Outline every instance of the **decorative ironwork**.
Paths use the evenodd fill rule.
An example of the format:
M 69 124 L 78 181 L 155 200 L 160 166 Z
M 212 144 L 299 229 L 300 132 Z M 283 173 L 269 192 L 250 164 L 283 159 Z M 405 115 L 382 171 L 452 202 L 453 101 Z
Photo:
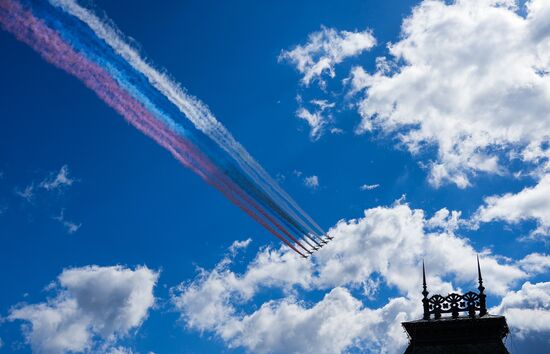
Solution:
M 424 312 L 423 317 L 424 320 L 429 320 L 433 314 L 435 320 L 441 318 L 441 315 L 449 313 L 452 318 L 458 318 L 461 312 L 467 312 L 468 316 L 472 318 L 476 316 L 477 311 L 481 317 L 487 314 L 485 289 L 483 283 L 478 256 L 477 260 L 478 274 L 478 287 L 479 293 L 473 292 L 471 291 L 464 294 L 451 293 L 445 297 L 438 294 L 436 294 L 428 298 L 429 293 L 427 290 L 424 261 L 423 264 L 423 300 L 422 298 Z

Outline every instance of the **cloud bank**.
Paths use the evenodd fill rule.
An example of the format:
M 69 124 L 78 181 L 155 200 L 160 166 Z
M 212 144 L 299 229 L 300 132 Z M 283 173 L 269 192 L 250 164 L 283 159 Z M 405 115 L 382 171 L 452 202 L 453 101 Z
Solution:
M 428 145 L 437 148 L 436 158 L 429 164 L 429 180 L 435 186 L 450 182 L 463 189 L 471 184 L 471 177 L 479 173 L 503 174 L 508 172 L 501 162 L 517 158 L 526 163 L 540 164 L 548 158 L 548 144 L 550 132 L 550 31 L 546 20 L 550 12 L 550 4 L 546 1 L 536 0 L 528 1 L 525 6 L 525 15 L 521 14 L 515 1 L 463 0 L 450 3 L 439 1 L 424 1 L 414 8 L 412 15 L 403 21 L 401 39 L 389 45 L 389 57 L 380 59 L 377 71 L 371 74 L 359 67 L 354 69 L 350 80 L 353 92 L 364 90 L 364 97 L 358 105 L 362 120 L 357 129 L 359 133 L 378 130 L 394 134 L 412 154 L 421 154 Z
M 155 300 L 153 293 L 159 274 L 145 267 L 138 267 L 134 270 L 120 266 L 107 267 L 87 266 L 88 267 L 64 269 L 54 284 L 55 296 L 42 303 L 36 304 L 22 304 L 11 309 L 8 319 L 12 321 L 19 320 L 27 322 L 23 325 L 24 335 L 34 352 L 51 353 L 79 352 L 93 350 L 106 351 L 119 339 L 128 335 L 130 331 L 137 329 L 146 318 L 149 310 L 153 307 Z
M 534 253 L 517 262 L 492 253 L 490 249 L 476 250 L 468 241 L 454 232 L 459 214 L 443 210 L 428 219 L 422 210 L 412 209 L 406 204 L 398 203 L 392 206 L 368 209 L 362 218 L 341 221 L 329 231 L 334 241 L 307 261 L 299 260 L 285 250 L 262 249 L 241 273 L 232 270 L 232 254 L 226 257 L 212 270 L 200 269 L 197 277 L 172 289 L 172 302 L 189 330 L 214 333 L 231 348 L 243 347 L 251 352 L 336 353 L 359 348 L 368 352 L 399 352 L 407 342 L 400 322 L 420 317 L 420 268 L 423 257 L 427 261 L 429 291 L 433 293 L 446 293 L 463 286 L 468 289 L 475 287 L 476 273 L 475 258 L 479 252 L 486 286 L 491 295 L 503 299 L 501 305 L 494 309 L 494 313 L 504 313 L 517 286 L 528 287 L 526 280 L 544 271 L 549 256 Z M 515 332 L 531 333 L 534 329 L 521 323 L 513 311 L 507 311 Z M 391 297 L 378 304 L 372 303 L 381 287 L 389 289 Z M 515 305 L 524 312 L 536 307 L 530 302 Z M 543 307 L 545 317 L 550 312 Z M 543 331 L 549 331 L 544 327 L 536 327 Z M 259 303 L 255 302 L 258 296 L 262 296 Z M 364 303 L 360 298 L 370 299 Z
M 550 174 L 543 177 L 535 186 L 526 188 L 515 194 L 509 193 L 499 196 L 492 196 L 485 198 L 484 205 L 479 208 L 472 219 L 477 222 L 488 222 L 498 220 L 516 224 L 522 221 L 529 220 L 536 220 L 538 227 L 530 233 L 533 236 L 546 236 L 550 234 Z

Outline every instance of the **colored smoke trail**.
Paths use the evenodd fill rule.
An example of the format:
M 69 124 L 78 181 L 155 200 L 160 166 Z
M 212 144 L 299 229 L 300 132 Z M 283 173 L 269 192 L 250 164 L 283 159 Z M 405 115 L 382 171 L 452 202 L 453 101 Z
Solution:
M 186 94 L 183 90 L 166 75 L 161 73 L 140 56 L 139 52 L 126 42 L 120 32 L 111 26 L 105 21 L 101 21 L 95 14 L 81 6 L 75 0 L 51 0 L 52 4 L 59 6 L 85 23 L 102 39 L 107 43 L 122 57 L 138 71 L 147 77 L 151 84 L 166 96 L 196 127 L 207 135 L 229 154 L 250 177 L 257 183 L 264 186 L 269 196 L 276 200 L 295 218 L 300 219 L 296 212 L 304 217 L 309 224 L 307 229 L 314 234 L 324 235 L 323 229 L 283 190 L 279 186 L 238 142 L 234 138 L 221 123 L 219 123 L 207 107 L 195 98 Z M 311 229 L 310 224 L 316 231 Z
M 33 48 L 47 61 L 76 77 L 129 122 L 170 152 L 179 161 L 219 191 L 261 225 L 300 255 L 305 256 L 317 248 L 309 240 L 319 247 L 327 241 L 323 239 L 324 232 L 267 174 L 263 169 L 197 99 L 185 94 L 179 86 L 144 61 L 135 50 L 126 43 L 118 32 L 98 19 L 93 13 L 68 0 L 51 0 L 52 6 L 44 2 L 0 0 L 0 25 L 18 39 Z M 194 124 L 189 130 L 176 120 L 183 115 Z

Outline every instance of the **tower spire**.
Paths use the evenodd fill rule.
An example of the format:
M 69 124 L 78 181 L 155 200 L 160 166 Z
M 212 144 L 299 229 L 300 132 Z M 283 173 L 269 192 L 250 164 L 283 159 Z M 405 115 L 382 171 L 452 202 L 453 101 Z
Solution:
M 422 264 L 423 278 L 423 290 L 426 291 L 427 287 L 426 281 L 425 268 L 424 259 Z
M 483 286 L 483 282 L 481 272 L 479 259 L 479 255 L 477 255 L 477 259 L 478 279 L 479 301 L 480 309 L 480 316 L 487 314 L 486 303 L 486 296 L 484 293 L 485 287 Z
M 478 275 L 478 279 L 479 287 L 483 287 L 483 282 L 481 272 L 479 259 L 479 255 L 477 255 L 477 263 Z
M 429 308 L 429 301 L 427 296 L 429 293 L 427 290 L 425 268 L 424 259 L 422 262 L 422 266 L 423 286 L 423 292 L 422 290 L 423 297 L 422 301 L 423 305 L 423 313 L 424 311 L 423 318 L 424 320 L 428 320 L 430 319 Z

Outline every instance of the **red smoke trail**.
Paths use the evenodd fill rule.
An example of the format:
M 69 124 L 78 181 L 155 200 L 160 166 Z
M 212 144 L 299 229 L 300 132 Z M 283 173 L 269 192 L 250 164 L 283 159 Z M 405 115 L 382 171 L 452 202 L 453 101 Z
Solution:
M 246 203 L 251 204 L 254 209 L 265 217 L 286 234 L 303 249 L 309 251 L 294 238 L 276 221 L 243 192 L 241 188 L 235 184 L 220 172 L 218 168 L 210 162 L 208 158 L 193 145 L 170 130 L 157 127 L 163 124 L 155 120 L 153 123 L 157 130 L 155 135 L 161 135 L 170 143 L 165 147 L 172 152 L 174 157 L 200 175 L 205 181 L 223 194 L 231 201 L 245 212 L 253 219 L 277 237 L 297 253 L 305 257 L 303 253 L 299 251 L 291 244 L 270 225 L 256 213 L 248 207 Z M 193 160 L 209 174 L 203 173 L 198 167 L 189 164 L 185 157 L 181 156 L 180 149 L 185 151 L 186 155 L 190 155 Z M 245 204 L 240 200 L 244 198 Z M 226 188 L 222 185 L 226 185 Z
M 218 168 L 201 152 L 193 145 L 172 131 L 163 127 L 159 128 L 158 126 L 163 124 L 155 120 L 152 122 L 156 127 L 156 131 L 153 137 L 159 135 L 168 140 L 169 144 L 165 147 L 172 152 L 174 157 L 200 175 L 208 183 L 217 189 L 255 220 L 299 254 L 305 256 L 293 246 L 282 236 L 252 210 L 246 204 L 251 206 L 303 249 L 307 252 L 310 252 L 295 238 L 276 220 L 271 216 L 242 190 L 239 186 L 222 174 Z M 186 155 L 197 163 L 199 167 L 189 164 L 185 157 L 181 156 L 179 149 L 174 149 L 173 146 L 180 148 L 185 151 Z M 200 169 L 201 168 L 208 173 L 204 173 Z M 147 115 L 148 111 L 142 114 Z M 237 194 L 236 198 L 233 194 Z M 244 204 L 241 200 L 244 200 Z
M 202 178 L 209 184 L 215 188 L 227 197 L 231 201 L 253 219 L 278 238 L 297 253 L 304 257 L 307 257 L 292 245 L 288 240 L 281 235 L 269 224 L 238 198 L 233 195 L 218 182 L 207 176 Z M 174 135 L 172 143 L 177 146 L 185 146 L 184 149 L 191 148 L 190 146 L 181 140 L 180 136 Z M 185 159 L 177 152 L 171 148 L 169 148 L 175 158 L 186 165 Z M 171 135 L 174 134 L 170 131 L 166 133 Z M 240 189 L 237 185 L 235 189 L 240 191 Z M 259 210 L 261 214 L 265 216 L 265 213 Z M 295 242 L 303 248 L 304 248 L 299 242 Z M 224 184 L 231 184 L 229 180 Z M 236 194 L 243 195 L 242 191 Z M 230 188 L 233 193 L 235 193 L 234 189 Z M 222 176 L 222 179 L 226 180 L 227 179 Z
M 148 64 L 131 45 L 128 45 L 124 39 L 112 25 L 108 24 L 96 17 L 93 13 L 71 0 L 63 1 L 59 4 L 63 10 L 78 18 L 90 27 L 96 35 L 110 46 L 137 71 L 147 77 L 150 83 L 181 111 L 197 128 L 208 136 L 230 155 L 252 181 L 262 188 L 262 193 L 266 193 L 275 203 L 276 209 L 283 209 L 285 214 L 289 214 L 302 225 L 298 229 L 305 227 L 310 231 L 304 232 L 299 230 L 298 234 L 302 234 L 320 246 L 309 234 L 319 239 L 323 243 L 327 243 L 318 235 L 323 235 L 330 238 L 277 184 L 219 122 L 215 118 L 211 113 L 201 102 L 186 94 L 173 82 Z M 306 217 L 305 221 L 294 212 L 296 211 Z M 321 232 L 313 231 L 311 225 L 317 228 Z M 235 181 L 238 185 L 242 186 L 239 182 Z M 250 191 L 247 187 L 242 188 Z
M 222 175 L 219 169 L 215 168 L 216 170 L 214 172 L 217 177 L 223 178 L 230 189 L 238 194 L 238 195 L 259 212 L 287 236 L 307 252 L 311 252 L 306 248 L 294 237 L 287 230 L 284 226 L 283 226 L 270 215 L 255 201 L 242 191 L 242 189 L 229 179 Z
M 7 30 L 15 35 L 17 39 L 27 44 L 39 53 L 47 61 L 80 79 L 87 87 L 93 91 L 105 102 L 139 130 L 156 141 L 160 145 L 172 153 L 179 161 L 221 192 L 251 217 L 300 255 L 305 256 L 299 251 L 257 214 L 250 209 L 247 205 L 227 191 L 220 183 L 212 179 L 199 168 L 206 168 L 207 172 L 214 172 L 214 176 L 224 181 L 231 191 L 242 197 L 247 197 L 240 188 L 229 181 L 219 171 L 205 156 L 180 138 L 164 127 L 138 102 L 120 87 L 110 75 L 102 69 L 77 53 L 52 30 L 46 26 L 29 12 L 23 9 L 19 3 L 7 0 L 0 2 L 0 21 Z M 278 223 L 262 210 L 251 198 L 246 198 L 250 204 L 273 223 L 306 251 L 308 251 Z M 173 146 L 181 148 L 184 154 L 178 149 Z

